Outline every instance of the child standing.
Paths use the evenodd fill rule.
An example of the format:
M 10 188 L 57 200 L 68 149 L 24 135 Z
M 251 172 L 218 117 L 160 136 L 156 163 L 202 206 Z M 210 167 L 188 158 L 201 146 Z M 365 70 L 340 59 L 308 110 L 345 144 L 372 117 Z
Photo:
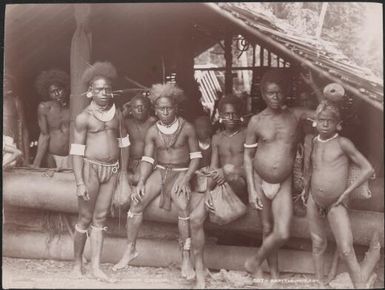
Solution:
M 323 284 L 324 275 L 323 271 L 324 255 L 327 245 L 325 226 L 327 220 L 335 238 L 339 255 L 347 265 L 350 276 L 355 288 L 363 288 L 367 283 L 380 256 L 380 247 L 377 234 L 373 236 L 369 252 L 361 265 L 358 263 L 353 246 L 353 240 L 351 227 L 347 209 L 343 201 L 348 198 L 352 191 L 370 178 L 374 171 L 367 159 L 360 153 L 349 139 L 339 136 L 338 132 L 341 128 L 340 114 L 338 108 L 330 102 L 323 100 L 317 108 L 314 125 L 319 133 L 313 140 L 313 149 L 311 155 L 311 175 L 305 183 L 311 187 L 309 191 L 305 189 L 303 196 L 304 202 L 307 198 L 308 192 L 310 191 L 307 202 L 307 214 L 313 247 L 313 257 L 315 265 L 316 277 Z M 360 175 L 348 186 L 348 176 L 349 162 L 356 164 L 360 169 Z

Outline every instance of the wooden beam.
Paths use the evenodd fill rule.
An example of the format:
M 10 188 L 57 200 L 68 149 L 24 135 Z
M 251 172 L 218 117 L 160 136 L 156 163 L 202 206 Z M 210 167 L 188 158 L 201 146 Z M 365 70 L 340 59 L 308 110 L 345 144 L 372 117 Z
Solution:
M 18 230 L 20 231 L 5 231 L 3 239 L 3 256 L 7 257 L 22 258 L 64 260 L 69 261 L 73 260 L 73 241 L 72 237 L 68 235 L 56 236 L 50 239 L 49 233 L 43 233 Z M 139 253 L 138 257 L 131 262 L 130 265 L 137 266 L 167 267 L 175 264 L 180 265 L 181 259 L 179 247 L 177 241 L 172 241 L 145 239 L 138 239 L 136 245 L 137 250 Z M 222 269 L 244 271 L 244 264 L 245 260 L 256 253 L 257 248 L 251 247 L 206 245 L 204 252 L 204 258 L 206 265 L 209 269 Z M 294 250 L 288 250 L 282 249 L 278 251 L 279 266 L 279 270 L 283 272 L 290 272 L 312 274 L 314 273 L 313 261 L 311 252 Z M 104 245 L 101 258 L 101 263 L 118 263 L 127 246 L 127 242 L 126 238 L 119 238 L 106 236 L 104 241 Z M 330 266 L 332 259 L 331 255 L 327 254 L 325 258 L 325 273 Z M 90 244 L 88 239 L 85 246 L 85 255 L 89 260 L 90 256 Z M 269 271 L 265 260 L 262 265 L 263 271 Z M 338 272 L 346 271 L 346 267 L 341 267 Z
M 72 172 L 60 172 L 51 177 L 43 175 L 47 169 L 36 170 L 28 169 L 13 169 L 12 171 L 3 171 L 3 201 L 5 205 L 17 206 L 71 213 L 77 213 L 77 209 L 76 186 L 74 176 Z M 371 212 L 367 211 L 349 210 L 353 235 L 354 243 L 362 245 L 369 245 L 371 234 L 375 231 L 379 231 L 382 246 L 384 242 L 384 212 Z M 257 211 L 249 209 L 245 216 L 227 225 L 223 228 L 248 232 L 253 233 L 262 233 L 262 229 L 259 215 Z M 151 202 L 144 212 L 144 218 L 147 220 L 171 223 L 176 223 L 178 215 L 174 205 L 171 211 L 166 211 L 159 208 L 159 196 Z M 299 238 L 309 238 L 310 236 L 307 219 L 304 217 L 294 217 L 291 227 L 291 236 Z M 378 186 L 371 188 L 373 197 L 383 193 L 383 179 L 377 178 Z M 199 194 L 192 195 L 191 203 L 194 204 L 200 198 Z M 329 240 L 335 240 L 329 228 L 328 227 L 327 234 Z M 208 222 L 207 228 L 213 227 L 220 228 L 220 226 Z

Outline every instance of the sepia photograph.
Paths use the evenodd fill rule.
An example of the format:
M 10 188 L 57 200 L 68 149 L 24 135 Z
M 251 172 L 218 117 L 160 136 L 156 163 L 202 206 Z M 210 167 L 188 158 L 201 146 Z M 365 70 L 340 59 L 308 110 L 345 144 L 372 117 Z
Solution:
M 48 3 L 20 3 L 5 0 L 3 7 L 3 134 L 2 179 L 3 220 L 2 227 L 2 288 L 7 289 L 384 289 L 384 167 L 383 4 L 372 2 L 260 2 Z

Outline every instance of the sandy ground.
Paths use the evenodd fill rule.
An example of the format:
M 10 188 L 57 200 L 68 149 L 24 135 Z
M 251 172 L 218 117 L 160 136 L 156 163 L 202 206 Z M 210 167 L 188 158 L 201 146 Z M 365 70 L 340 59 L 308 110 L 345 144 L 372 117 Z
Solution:
M 156 288 L 161 289 L 171 288 L 186 289 L 190 289 L 194 284 L 180 277 L 180 271 L 175 267 L 162 268 L 148 267 L 135 267 L 131 266 L 118 272 L 112 272 L 111 268 L 113 264 L 103 264 L 102 269 L 112 276 L 118 279 L 117 283 L 111 284 L 95 280 L 88 274 L 82 279 L 72 279 L 70 274 L 72 263 L 65 261 L 39 260 L 8 258 L 3 258 L 2 278 L 3 288 L 60 288 L 71 289 L 75 288 L 102 289 Z M 311 275 L 295 274 L 285 273 L 281 275 L 281 281 L 277 281 L 273 284 L 266 282 L 262 283 L 254 281 L 246 272 L 230 271 L 223 270 L 214 272 L 207 279 L 207 287 L 214 289 L 233 288 L 231 289 L 254 288 L 279 288 L 283 289 L 292 288 L 305 289 L 320 288 Z M 333 288 L 351 288 L 351 284 L 342 277 L 339 283 L 335 283 Z M 375 286 L 382 289 L 384 285 L 383 280 L 377 280 Z

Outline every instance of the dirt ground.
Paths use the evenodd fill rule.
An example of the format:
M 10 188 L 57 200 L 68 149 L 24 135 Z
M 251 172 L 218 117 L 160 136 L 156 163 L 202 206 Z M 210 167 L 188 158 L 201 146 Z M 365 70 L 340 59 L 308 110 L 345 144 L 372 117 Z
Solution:
M 111 284 L 95 280 L 87 273 L 83 279 L 72 279 L 70 274 L 72 263 L 67 261 L 39 260 L 8 258 L 3 258 L 2 277 L 3 288 L 60 288 L 71 289 L 75 288 L 90 289 L 110 289 L 153 288 L 164 289 L 168 288 L 191 289 L 193 283 L 187 281 L 181 277 L 179 269 L 175 267 L 162 268 L 148 267 L 137 267 L 131 266 L 117 272 L 111 272 L 112 264 L 103 264 L 102 267 L 108 274 L 118 279 L 117 283 Z M 281 275 L 281 280 L 274 283 L 260 282 L 254 281 L 246 272 L 221 270 L 214 272 L 207 278 L 207 288 L 216 289 L 230 288 L 234 289 L 251 288 L 279 288 L 283 289 L 288 288 L 309 289 L 320 288 L 311 275 L 295 274 L 285 273 Z M 342 281 L 333 284 L 333 288 L 351 288 L 351 283 L 342 277 Z M 376 282 L 375 286 L 382 289 L 384 285 L 383 279 Z

